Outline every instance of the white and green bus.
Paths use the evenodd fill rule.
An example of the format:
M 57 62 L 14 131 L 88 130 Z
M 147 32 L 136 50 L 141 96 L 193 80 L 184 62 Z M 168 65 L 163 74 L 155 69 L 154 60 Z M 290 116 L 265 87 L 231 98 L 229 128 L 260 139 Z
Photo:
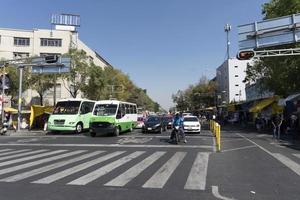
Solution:
M 59 100 L 56 105 L 53 112 L 50 116 L 48 120 L 48 123 L 47 130 L 51 132 L 64 131 L 74 131 L 77 133 L 81 133 L 84 129 L 88 130 L 89 128 L 90 117 L 92 116 L 92 112 L 94 107 L 95 101 L 90 100 L 86 99 L 65 99 L 63 100 Z
M 132 103 L 119 101 L 115 100 L 104 100 L 96 102 L 94 107 L 93 114 L 90 120 L 90 133 L 93 138 L 97 133 L 106 134 L 111 134 L 117 137 L 121 132 L 132 131 L 137 124 L 137 108 L 136 104 Z

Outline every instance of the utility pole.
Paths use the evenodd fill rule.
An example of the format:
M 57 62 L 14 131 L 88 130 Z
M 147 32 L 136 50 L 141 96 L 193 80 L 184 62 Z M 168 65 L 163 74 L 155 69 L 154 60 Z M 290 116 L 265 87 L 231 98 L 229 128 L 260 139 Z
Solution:
M 22 104 L 22 88 L 23 74 L 23 70 L 24 66 L 20 66 L 18 67 L 19 69 L 19 90 L 18 105 L 18 122 L 17 131 L 19 132 L 21 129 L 21 120 Z
M 230 57 L 230 44 L 229 37 L 229 33 L 231 29 L 231 26 L 228 24 L 226 24 L 224 28 L 225 33 L 226 31 L 227 39 L 227 59 L 231 58 Z
M 2 68 L 2 108 L 1 113 L 2 119 L 2 123 L 4 123 L 5 119 L 4 121 L 5 115 L 4 111 L 5 95 L 5 78 L 6 80 L 5 73 L 5 68 L 6 64 L 4 64 Z

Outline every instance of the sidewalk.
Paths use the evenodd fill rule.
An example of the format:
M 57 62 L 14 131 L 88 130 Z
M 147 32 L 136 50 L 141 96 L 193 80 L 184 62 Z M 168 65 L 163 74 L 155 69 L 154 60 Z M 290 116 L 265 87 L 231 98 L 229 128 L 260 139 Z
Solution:
M 8 136 L 42 136 L 47 135 L 47 132 L 46 132 L 42 130 L 30 130 L 32 131 L 26 130 L 22 130 L 19 132 L 18 132 L 14 130 L 8 130 L 5 135 Z
M 239 124 L 227 124 L 222 126 L 221 125 L 221 130 L 230 131 L 241 131 L 247 133 L 253 133 L 259 135 L 264 135 L 262 134 L 269 135 L 271 139 L 273 136 L 272 130 L 263 130 L 259 132 L 256 130 L 254 126 L 241 127 L 241 125 Z M 278 142 L 279 144 L 282 143 L 282 145 L 287 146 L 289 146 L 295 148 L 300 149 L 300 142 L 299 133 L 287 133 L 289 134 L 281 134 L 281 138 Z M 298 137 L 294 135 L 297 134 L 298 134 Z

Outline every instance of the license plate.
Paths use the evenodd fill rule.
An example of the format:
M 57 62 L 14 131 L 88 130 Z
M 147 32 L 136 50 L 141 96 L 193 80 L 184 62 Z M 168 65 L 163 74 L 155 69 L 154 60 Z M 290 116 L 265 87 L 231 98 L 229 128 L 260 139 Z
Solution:
M 152 130 L 152 128 L 148 128 L 147 130 Z

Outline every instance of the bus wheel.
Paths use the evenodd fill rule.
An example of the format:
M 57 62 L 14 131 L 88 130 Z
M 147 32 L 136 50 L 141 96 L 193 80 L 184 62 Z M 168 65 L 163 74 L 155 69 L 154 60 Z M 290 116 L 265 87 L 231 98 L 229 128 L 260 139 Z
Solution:
M 78 134 L 82 133 L 83 129 L 83 126 L 81 122 L 79 122 L 76 126 L 76 133 Z
M 120 131 L 119 127 L 115 127 L 115 129 L 113 135 L 115 136 L 119 136 Z

